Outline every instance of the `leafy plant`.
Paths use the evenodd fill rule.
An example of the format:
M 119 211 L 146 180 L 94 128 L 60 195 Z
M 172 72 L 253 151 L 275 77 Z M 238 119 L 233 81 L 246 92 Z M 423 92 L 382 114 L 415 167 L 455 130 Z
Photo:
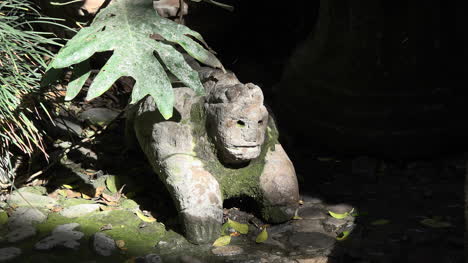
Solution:
M 161 114 L 167 119 L 172 116 L 174 97 L 170 80 L 166 72 L 166 69 L 189 87 L 193 89 L 199 94 L 203 94 L 203 87 L 196 72 L 185 61 L 182 54 L 175 48 L 175 44 L 179 45 L 190 55 L 202 63 L 219 68 L 223 68 L 218 59 L 210 52 L 200 34 L 184 26 L 159 16 L 152 7 L 152 0 L 121 0 L 112 2 L 97 15 L 89 27 L 81 29 L 76 36 L 72 38 L 60 52 L 47 69 L 57 69 L 69 67 L 75 65 L 73 73 L 74 80 L 69 83 L 65 100 L 71 100 L 79 93 L 90 74 L 90 70 L 87 61 L 96 52 L 113 51 L 113 54 L 97 75 L 88 90 L 86 100 L 90 100 L 99 96 L 109 89 L 114 82 L 123 76 L 132 76 L 136 81 L 131 96 L 131 103 L 135 103 L 147 95 L 151 95 L 154 99 Z M 199 42 L 205 45 L 205 49 Z
M 33 99 L 31 95 L 38 91 L 40 81 L 46 66 L 45 58 L 53 56 L 53 53 L 46 48 L 47 45 L 59 46 L 53 38 L 47 37 L 46 33 L 35 31 L 33 24 L 43 23 L 56 24 L 52 19 L 40 15 L 29 0 L 6 0 L 0 2 L 0 183 L 9 183 L 13 176 L 10 158 L 12 158 L 11 147 L 15 146 L 22 152 L 30 155 L 35 149 L 40 149 L 47 157 L 42 140 L 43 132 L 34 124 L 33 119 L 41 119 L 40 112 L 46 112 L 44 106 Z

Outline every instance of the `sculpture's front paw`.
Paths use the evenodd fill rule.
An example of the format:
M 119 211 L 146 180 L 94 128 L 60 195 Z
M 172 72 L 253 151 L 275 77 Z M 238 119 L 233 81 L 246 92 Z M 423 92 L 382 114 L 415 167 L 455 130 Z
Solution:
M 217 239 L 220 235 L 221 231 L 221 220 L 209 217 L 200 217 L 191 215 L 186 213 L 182 213 L 183 225 L 185 233 L 185 237 L 192 243 L 197 244 L 203 244 L 210 243 Z

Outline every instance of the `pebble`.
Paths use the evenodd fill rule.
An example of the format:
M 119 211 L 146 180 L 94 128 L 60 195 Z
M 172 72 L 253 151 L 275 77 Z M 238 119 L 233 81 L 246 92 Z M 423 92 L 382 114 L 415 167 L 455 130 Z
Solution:
M 105 234 L 100 232 L 93 234 L 93 246 L 94 250 L 98 255 L 105 256 L 110 256 L 117 248 L 114 240 Z
M 26 206 L 28 207 L 32 205 L 32 206 L 37 207 L 46 207 L 49 205 L 54 205 L 58 202 L 56 200 L 50 197 L 32 193 L 28 192 L 23 192 L 19 193 L 15 190 L 10 196 L 10 197 L 7 201 L 7 202 L 10 206 L 19 207 Z
M 335 243 L 335 239 L 329 236 L 322 233 L 314 232 L 297 232 L 292 235 L 289 239 L 290 244 L 295 247 L 299 250 L 304 251 L 307 253 L 313 253 L 319 250 L 327 249 L 332 247 Z
M 235 245 L 226 245 L 228 246 L 217 247 L 212 249 L 212 253 L 218 256 L 232 256 L 241 254 L 245 251 L 240 247 Z
M 11 230 L 6 236 L 7 241 L 11 243 L 18 242 L 30 237 L 36 235 L 36 228 L 31 225 L 25 225 L 18 228 Z
M 11 230 L 17 229 L 27 225 L 31 225 L 35 223 L 40 223 L 44 222 L 47 218 L 47 216 L 36 208 L 26 207 L 19 207 L 13 212 L 9 218 L 8 223 L 8 228 Z
M 47 250 L 55 247 L 60 246 L 73 249 L 77 249 L 80 244 L 78 241 L 80 239 L 85 235 L 81 232 L 72 230 L 80 226 L 78 223 L 68 223 L 70 224 L 59 225 L 53 230 L 51 235 L 47 237 L 36 243 L 34 247 L 39 250 Z
M 21 250 L 20 248 L 12 247 L 7 247 L 3 248 L 0 248 L 0 262 L 5 262 L 9 260 L 13 259 L 21 254 Z

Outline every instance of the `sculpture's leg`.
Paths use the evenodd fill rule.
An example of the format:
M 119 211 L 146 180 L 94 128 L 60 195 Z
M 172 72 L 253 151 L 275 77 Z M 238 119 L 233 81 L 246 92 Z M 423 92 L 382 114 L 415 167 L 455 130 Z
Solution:
M 166 159 L 163 166 L 168 176 L 165 180 L 166 185 L 171 192 L 182 220 L 184 230 L 187 239 L 193 243 L 198 244 L 211 242 L 220 236 L 220 231 L 223 213 L 221 192 L 217 180 L 208 172 L 204 170 L 200 161 L 190 156 L 176 154 Z
M 274 150 L 270 150 L 267 154 L 264 170 L 260 178 L 260 187 L 263 193 L 262 208 L 262 214 L 265 220 L 272 223 L 279 223 L 289 220 L 293 217 L 299 202 L 299 192 L 297 179 L 293 165 L 286 153 L 280 144 L 276 144 Z

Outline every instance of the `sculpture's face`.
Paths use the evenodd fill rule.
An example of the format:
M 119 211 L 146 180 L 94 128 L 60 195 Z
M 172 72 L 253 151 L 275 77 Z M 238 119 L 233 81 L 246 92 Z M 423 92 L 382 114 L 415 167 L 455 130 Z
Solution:
M 266 128 L 268 124 L 268 112 L 263 103 L 263 94 L 259 87 L 249 83 L 245 85 L 238 85 L 230 87 L 221 88 L 212 93 L 210 100 L 207 105 L 208 123 L 208 130 L 209 134 L 214 140 L 221 157 L 225 163 L 237 164 L 246 162 L 260 156 L 261 148 L 265 138 Z

